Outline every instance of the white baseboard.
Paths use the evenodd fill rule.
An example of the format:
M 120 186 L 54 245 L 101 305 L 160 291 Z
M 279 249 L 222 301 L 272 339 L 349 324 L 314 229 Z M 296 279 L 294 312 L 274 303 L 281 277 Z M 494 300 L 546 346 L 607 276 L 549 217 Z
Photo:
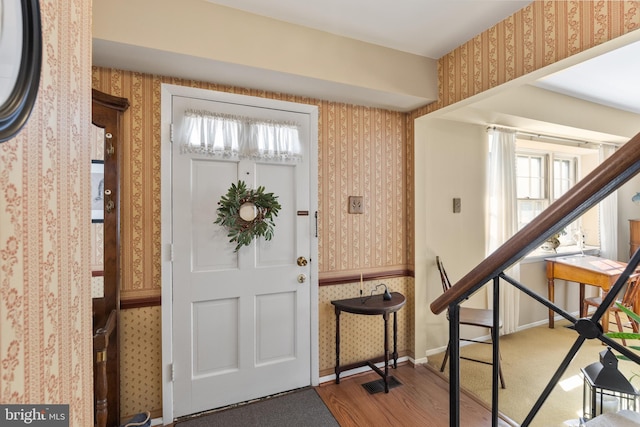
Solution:
M 428 363 L 428 357 L 424 356 L 426 357 L 424 357 L 420 359 L 408 359 L 415 365 L 425 364 Z
M 548 318 L 545 319 L 517 327 L 517 332 L 529 329 L 531 328 L 548 324 Z M 443 347 L 439 347 L 427 350 L 425 353 L 427 357 L 436 354 L 446 351 L 446 346 L 441 346 Z M 479 337 L 473 339 L 479 341 L 489 341 L 492 337 L 489 335 Z M 566 320 L 562 315 L 557 314 L 553 317 L 555 321 L 559 321 Z M 467 345 L 474 344 L 471 342 L 461 341 L 460 346 L 463 347 Z M 579 312 L 572 312 L 571 315 L 577 318 L 579 317 Z M 589 313 L 590 316 L 593 313 Z
M 432 355 L 441 353 L 445 351 L 446 351 L 446 346 L 441 346 L 443 347 L 439 347 L 432 349 L 430 349 L 425 352 L 427 357 Z M 489 335 L 485 335 L 487 336 L 483 336 L 472 338 L 475 341 L 481 342 L 485 341 L 489 342 L 491 340 L 491 336 Z M 474 342 L 461 340 L 460 343 L 460 348 L 464 347 L 468 345 L 474 344 Z
M 548 318 L 542 320 L 525 325 L 519 326 L 516 331 L 520 331 L 539 326 L 546 325 L 548 324 Z M 564 317 L 558 314 L 555 314 L 554 319 L 555 322 L 559 321 L 566 320 Z M 571 312 L 570 314 L 575 317 L 579 319 L 580 313 L 576 311 L 577 312 Z M 588 316 L 593 314 L 593 312 L 587 314 Z
M 427 360 L 428 358 L 428 357 L 432 355 L 441 353 L 445 351 L 446 350 L 446 346 L 441 346 L 443 347 L 439 347 L 427 350 L 425 353 L 426 357 Z

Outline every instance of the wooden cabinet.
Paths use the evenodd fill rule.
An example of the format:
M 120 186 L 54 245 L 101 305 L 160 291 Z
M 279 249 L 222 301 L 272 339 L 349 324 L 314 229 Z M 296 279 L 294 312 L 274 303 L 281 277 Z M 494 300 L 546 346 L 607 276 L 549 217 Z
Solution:
M 103 227 L 103 273 L 104 289 L 101 297 L 93 298 L 94 362 L 94 390 L 96 418 L 96 427 L 119 427 L 120 406 L 119 385 L 119 342 L 120 268 L 119 264 L 120 238 L 119 196 L 122 130 L 121 122 L 123 113 L 129 106 L 128 100 L 100 92 L 93 89 L 92 120 L 94 125 L 105 130 L 101 134 L 104 138 L 104 163 L 103 208 L 104 212 Z
M 629 220 L 630 224 L 630 257 L 633 255 L 640 245 L 640 219 L 633 219 Z

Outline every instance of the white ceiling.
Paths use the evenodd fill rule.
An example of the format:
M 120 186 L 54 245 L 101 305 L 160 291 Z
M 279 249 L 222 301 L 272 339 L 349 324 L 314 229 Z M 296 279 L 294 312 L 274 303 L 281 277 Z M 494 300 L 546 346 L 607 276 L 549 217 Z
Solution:
M 640 114 L 640 40 L 603 54 L 540 79 L 536 82 L 535 86 L 603 105 L 635 113 Z
M 533 0 L 325 0 L 317 1 L 283 0 L 206 0 L 213 3 L 354 39 L 434 59 L 438 59 L 447 53 L 531 3 Z

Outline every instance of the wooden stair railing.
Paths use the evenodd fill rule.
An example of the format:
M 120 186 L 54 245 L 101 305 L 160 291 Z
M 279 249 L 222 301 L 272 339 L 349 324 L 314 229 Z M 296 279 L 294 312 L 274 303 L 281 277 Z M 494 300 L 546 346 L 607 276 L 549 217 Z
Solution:
M 117 310 L 112 310 L 104 327 L 97 329 L 93 338 L 94 358 L 94 389 L 95 411 L 96 427 L 106 427 L 108 415 L 107 404 L 108 387 L 107 368 L 107 352 L 109 345 L 110 336 L 113 332 L 115 328 L 117 320 Z
M 522 425 L 528 425 L 552 389 L 559 380 L 561 374 L 580 347 L 585 339 L 597 338 L 640 363 L 640 358 L 616 342 L 603 335 L 597 323 L 640 261 L 640 250 L 635 253 L 624 272 L 608 294 L 607 298 L 591 319 L 582 319 L 581 323 L 545 298 L 541 297 L 514 280 L 504 275 L 503 272 L 540 245 L 554 233 L 565 227 L 617 189 L 640 171 L 640 132 L 618 150 L 555 202 L 452 286 L 449 290 L 433 301 L 429 307 L 435 315 L 449 309 L 450 340 L 457 343 L 459 336 L 459 305 L 491 280 L 494 285 L 494 323 L 498 324 L 499 314 L 499 284 L 502 279 L 573 322 L 580 335 L 529 415 Z M 458 427 L 460 418 L 458 405 L 460 380 L 459 373 L 459 346 L 452 346 L 450 370 L 450 427 Z M 492 403 L 493 426 L 497 425 L 498 416 L 497 403 L 497 370 L 494 363 Z M 498 332 L 492 338 L 494 347 L 493 358 L 497 360 L 499 344 Z

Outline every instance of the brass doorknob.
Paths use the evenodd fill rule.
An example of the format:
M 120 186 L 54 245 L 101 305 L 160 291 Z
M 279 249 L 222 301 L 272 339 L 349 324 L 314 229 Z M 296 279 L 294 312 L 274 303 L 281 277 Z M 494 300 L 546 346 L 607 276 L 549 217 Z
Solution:
M 306 266 L 307 264 L 308 263 L 306 258 L 302 256 L 301 256 L 297 258 L 297 265 L 300 266 Z
M 299 283 L 304 283 L 306 280 L 306 275 L 304 274 L 299 274 L 297 279 Z

